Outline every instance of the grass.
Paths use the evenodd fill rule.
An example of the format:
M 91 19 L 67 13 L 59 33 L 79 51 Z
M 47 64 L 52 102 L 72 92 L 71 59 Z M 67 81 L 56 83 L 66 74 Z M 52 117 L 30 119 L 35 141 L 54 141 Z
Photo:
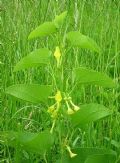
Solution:
M 51 40 L 45 39 L 37 39 L 37 41 L 30 41 L 29 43 L 27 39 L 30 32 L 36 27 L 46 21 L 52 20 L 56 14 L 58 14 L 65 10 L 68 10 L 70 22 L 66 22 L 64 29 L 70 30 L 78 30 L 94 39 L 102 49 L 102 53 L 98 54 L 79 49 L 68 50 L 66 62 L 70 67 L 66 70 L 69 74 L 69 69 L 82 65 L 106 73 L 114 79 L 117 84 L 117 88 L 113 90 L 96 89 L 92 87 L 83 88 L 76 88 L 72 93 L 72 97 L 77 104 L 79 105 L 83 103 L 96 102 L 103 104 L 108 107 L 116 113 L 106 120 L 90 126 L 89 130 L 86 131 L 86 134 L 77 132 L 78 138 L 82 134 L 83 140 L 78 141 L 77 145 L 82 144 L 82 146 L 103 146 L 110 147 L 118 151 L 118 149 L 104 138 L 107 137 L 116 141 L 116 142 L 120 142 L 120 70 L 120 2 L 116 0 L 95 0 L 97 1 L 89 0 L 77 0 L 73 2 L 69 0 L 65 1 L 41 0 L 19 0 L 2 0 L 1 5 L 1 55 L 1 80 L 2 78 L 1 87 L 1 96 L 0 127 L 2 131 L 7 130 L 26 130 L 34 132 L 43 130 L 49 127 L 49 119 L 46 115 L 44 110 L 41 105 L 37 106 L 22 102 L 20 103 L 12 98 L 5 95 L 4 91 L 6 87 L 16 83 L 39 83 L 50 84 L 50 75 L 46 74 L 47 75 L 42 74 L 41 71 L 33 70 L 16 73 L 13 73 L 13 68 L 20 59 L 34 49 L 41 47 L 49 47 L 53 52 L 59 41 L 59 40 L 51 38 Z M 1 162 L 11 162 L 12 155 L 10 149 L 2 145 L 1 146 L 0 154 L 1 156 Z M 72 83 L 68 88 L 69 92 L 74 85 Z M 62 33 L 58 38 L 62 39 Z M 71 75 L 68 77 L 72 80 Z M 34 161 L 34 156 L 31 156 Z

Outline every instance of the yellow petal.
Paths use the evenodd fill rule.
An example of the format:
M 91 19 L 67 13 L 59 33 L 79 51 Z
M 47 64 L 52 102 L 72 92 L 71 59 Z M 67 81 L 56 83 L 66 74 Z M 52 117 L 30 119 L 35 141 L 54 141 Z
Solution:
M 70 147 L 68 146 L 66 146 L 71 158 L 75 157 L 76 156 L 78 155 L 72 152 Z
M 57 46 L 55 51 L 54 54 L 54 55 L 57 60 L 60 59 L 61 55 L 61 53 L 59 47 Z
M 58 113 L 57 110 L 54 110 L 54 111 L 51 116 L 53 119 L 57 117 Z
M 80 107 L 76 106 L 74 106 L 74 111 L 76 111 L 80 110 Z
M 58 90 L 55 96 L 55 100 L 58 102 L 61 102 L 62 100 L 61 92 L 59 91 Z
M 53 105 L 49 107 L 47 111 L 49 113 L 53 113 L 53 112 L 55 109 L 54 105 Z
M 55 57 L 57 62 L 57 67 L 61 66 L 60 65 L 60 61 L 61 53 L 59 47 L 57 46 L 55 51 L 54 54 Z
M 70 157 L 73 158 L 76 156 L 77 156 L 77 154 L 70 152 Z
M 71 108 L 68 108 L 67 113 L 68 114 L 70 115 L 75 113 L 74 112 Z
M 77 111 L 81 108 L 79 107 L 72 102 L 72 100 L 70 100 L 71 105 L 73 106 L 73 110 L 76 111 Z

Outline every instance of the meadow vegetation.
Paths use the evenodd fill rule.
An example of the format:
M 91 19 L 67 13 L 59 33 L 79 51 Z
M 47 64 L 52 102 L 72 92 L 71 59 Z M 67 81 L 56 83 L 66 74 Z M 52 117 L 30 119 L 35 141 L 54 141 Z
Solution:
M 73 1 L 67 0 L 60 1 L 56 0 L 25 0 L 21 1 L 17 0 L 2 0 L 0 9 L 1 15 L 1 56 L 0 60 L 1 76 L 1 98 L 0 121 L 0 162 L 13 163 L 34 163 L 89 163 L 120 163 L 120 1 L 114 0 L 77 0 Z

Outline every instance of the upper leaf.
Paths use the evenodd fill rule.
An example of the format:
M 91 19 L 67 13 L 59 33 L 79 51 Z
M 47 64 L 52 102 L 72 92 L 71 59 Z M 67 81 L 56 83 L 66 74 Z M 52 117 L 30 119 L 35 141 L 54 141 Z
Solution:
M 56 32 L 57 30 L 57 29 L 54 23 L 52 22 L 46 22 L 44 23 L 39 26 L 29 34 L 28 39 L 33 39 L 34 38 L 47 36 L 51 34 Z
M 17 146 L 15 145 L 19 145 L 20 147 L 21 148 L 27 151 L 38 153 L 42 153 L 42 154 L 46 152 L 46 151 L 50 149 L 53 143 L 54 139 L 53 135 L 48 131 L 46 131 L 39 133 L 22 132 L 18 132 L 11 131 L 7 132 L 1 132 L 0 135 L 1 135 L 0 137 L 3 143 L 10 146 L 15 147 Z
M 67 15 L 67 11 L 65 11 L 59 15 L 56 15 L 55 19 L 52 21 L 55 23 L 56 27 L 60 28 L 59 27 L 63 24 L 63 22 L 65 19 Z
M 30 102 L 36 103 L 43 102 L 46 100 L 51 93 L 52 91 L 52 86 L 48 85 L 31 84 L 30 84 L 19 84 L 11 86 L 7 88 L 6 89 L 6 93 L 16 97 L 23 100 Z
M 75 80 L 76 79 L 78 83 L 83 84 L 89 84 L 101 86 L 109 88 L 115 87 L 115 83 L 113 81 L 110 77 L 103 73 L 88 69 L 83 67 L 81 67 L 74 69 Z
M 87 36 L 84 35 L 77 31 L 72 31 L 68 33 L 67 32 L 67 37 L 66 37 L 68 41 L 69 42 L 70 42 L 72 46 L 80 47 L 83 48 L 91 50 L 99 53 L 100 52 L 100 48 L 95 41 Z
M 27 69 L 32 67 L 36 67 L 40 65 L 41 64 L 47 64 L 49 63 L 50 55 L 51 52 L 47 49 L 45 48 L 40 48 L 42 49 L 38 49 L 32 52 L 28 55 L 20 60 L 16 65 L 14 69 L 14 71 L 18 71 L 23 69 Z
M 90 103 L 90 104 L 81 105 L 80 110 L 79 110 L 73 114 L 71 116 L 70 114 L 72 124 L 74 125 L 72 126 L 77 126 L 77 125 L 81 126 L 81 125 L 83 126 L 87 124 L 95 121 L 105 117 L 111 115 L 112 113 L 109 109 L 102 105 L 94 103 Z

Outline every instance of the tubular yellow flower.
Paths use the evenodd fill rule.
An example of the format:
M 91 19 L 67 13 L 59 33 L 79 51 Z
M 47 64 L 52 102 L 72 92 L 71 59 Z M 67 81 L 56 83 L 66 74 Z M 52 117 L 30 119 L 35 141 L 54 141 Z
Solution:
M 67 113 L 67 114 L 71 115 L 69 114 L 74 114 L 74 111 L 70 108 L 68 108 Z
M 62 100 L 62 96 L 60 91 L 58 90 L 55 96 L 55 98 L 56 102 L 60 103 Z
M 57 63 L 57 68 L 59 66 L 60 62 L 61 53 L 59 47 L 57 46 L 55 50 L 54 55 L 56 59 Z
M 76 156 L 78 155 L 74 153 L 73 153 L 68 145 L 67 147 L 66 145 L 67 150 L 69 153 L 71 158 L 75 157 Z
M 73 110 L 76 111 L 77 111 L 81 108 L 77 106 L 72 102 L 72 101 L 71 99 L 70 102 L 73 107 Z
M 69 115 L 74 113 L 74 112 L 70 107 L 68 103 L 68 101 L 66 101 L 67 109 L 68 107 L 67 114 L 69 114 Z
M 80 108 L 79 107 L 75 105 L 73 109 L 76 111 L 80 110 Z

